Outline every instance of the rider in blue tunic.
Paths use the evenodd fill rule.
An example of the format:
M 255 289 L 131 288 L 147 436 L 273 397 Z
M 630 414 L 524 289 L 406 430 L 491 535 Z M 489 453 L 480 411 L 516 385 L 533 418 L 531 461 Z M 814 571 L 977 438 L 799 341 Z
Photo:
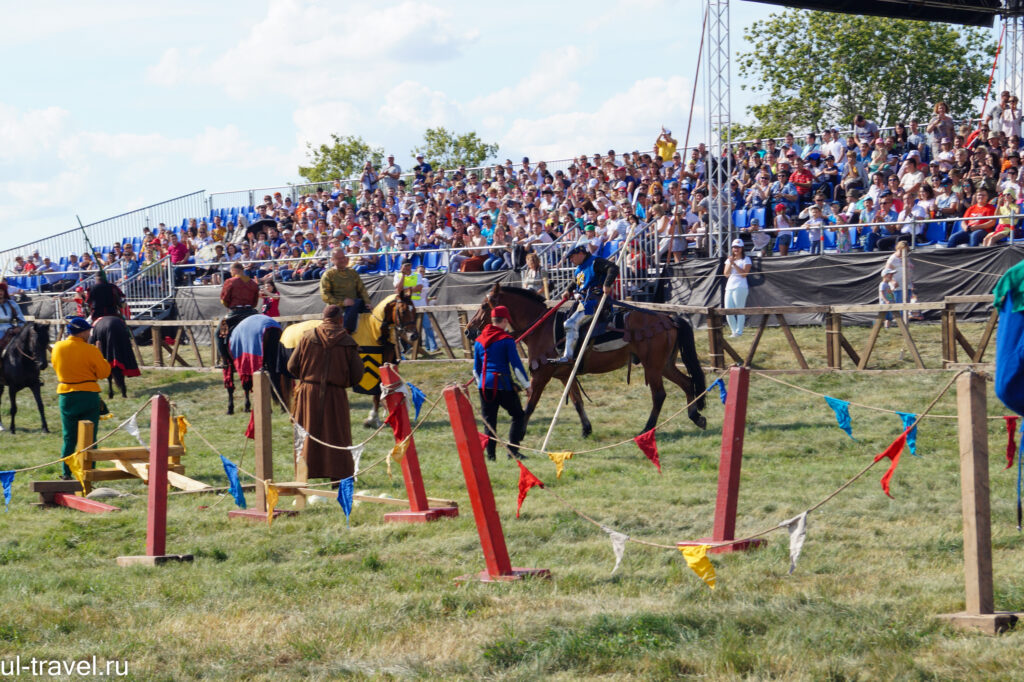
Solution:
M 585 318 L 594 315 L 603 293 L 611 295 L 615 281 L 619 274 L 619 267 L 609 260 L 594 256 L 585 243 L 575 247 L 570 251 L 569 258 L 576 267 L 574 278 L 567 289 L 567 293 L 575 292 L 575 296 L 578 302 L 576 309 L 565 321 L 565 347 L 562 357 L 554 362 L 565 364 L 572 363 L 576 344 L 579 336 L 579 327 Z
M 496 433 L 498 407 L 505 409 L 512 419 L 509 437 L 511 457 L 524 458 L 519 452 L 517 446 L 525 434 L 526 420 L 516 388 L 528 386 L 529 381 L 516 348 L 515 340 L 508 332 L 510 328 L 510 313 L 505 306 L 496 306 L 491 312 L 491 323 L 484 327 L 474 344 L 474 375 L 479 389 L 484 420 L 488 427 L 487 457 L 490 461 L 495 459 L 496 442 L 491 435 Z

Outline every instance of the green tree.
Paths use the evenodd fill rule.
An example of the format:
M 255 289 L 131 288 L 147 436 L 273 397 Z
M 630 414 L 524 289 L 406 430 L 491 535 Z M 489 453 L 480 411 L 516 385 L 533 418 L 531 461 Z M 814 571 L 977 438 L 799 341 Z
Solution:
M 924 22 L 790 9 L 753 24 L 744 31 L 745 44 L 751 49 L 739 55 L 739 74 L 754 85 L 744 87 L 764 95 L 765 101 L 747 107 L 757 122 L 739 131 L 746 135 L 781 135 L 788 131 L 818 130 L 827 125 L 851 126 L 854 115 L 861 114 L 883 126 L 918 117 L 924 124 L 930 117 L 933 103 L 945 100 L 955 120 L 975 115 L 970 102 L 983 95 L 996 45 L 983 29 Z
M 378 169 L 384 157 L 382 148 L 369 146 L 361 137 L 353 135 L 342 137 L 337 134 L 331 134 L 332 145 L 322 144 L 316 149 L 311 143 L 307 143 L 307 158 L 310 162 L 310 166 L 299 166 L 298 173 L 310 182 L 325 182 L 340 179 L 357 177 L 361 174 L 364 163 L 368 160 Z
M 426 160 L 437 168 L 451 168 L 463 165 L 470 167 L 482 165 L 487 160 L 494 157 L 499 148 L 498 144 L 485 143 L 472 131 L 461 135 L 457 135 L 443 127 L 427 128 L 424 134 L 424 143 L 412 149 L 412 156 L 423 154 Z

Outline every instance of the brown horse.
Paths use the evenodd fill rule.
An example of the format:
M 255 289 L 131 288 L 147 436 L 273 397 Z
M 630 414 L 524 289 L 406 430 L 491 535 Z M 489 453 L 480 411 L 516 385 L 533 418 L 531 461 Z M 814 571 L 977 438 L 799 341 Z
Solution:
M 663 379 L 668 379 L 683 389 L 689 402 L 701 396 L 688 410 L 688 416 L 699 428 L 706 428 L 706 421 L 700 411 L 705 405 L 703 394 L 706 388 L 704 373 L 698 358 L 692 328 L 684 318 L 663 313 L 632 310 L 626 313 L 623 325 L 625 346 L 616 350 L 604 351 L 586 350 L 578 375 L 606 373 L 626 366 L 635 355 L 644 368 L 645 382 L 650 388 L 653 406 L 642 433 L 656 426 L 666 395 Z M 571 372 L 571 366 L 549 362 L 558 356 L 555 346 L 555 316 L 552 315 L 525 339 L 531 373 L 531 380 L 525 412 L 529 420 L 548 382 L 553 378 L 559 379 L 564 385 Z M 535 292 L 515 287 L 502 287 L 497 283 L 467 326 L 467 337 L 474 338 L 488 321 L 492 307 L 504 304 L 512 315 L 513 336 L 518 336 L 532 326 L 547 310 L 545 299 Z M 569 395 L 581 419 L 583 437 L 589 436 L 593 428 L 585 412 L 580 388 L 574 380 Z M 683 373 L 675 365 L 678 351 L 689 375 Z

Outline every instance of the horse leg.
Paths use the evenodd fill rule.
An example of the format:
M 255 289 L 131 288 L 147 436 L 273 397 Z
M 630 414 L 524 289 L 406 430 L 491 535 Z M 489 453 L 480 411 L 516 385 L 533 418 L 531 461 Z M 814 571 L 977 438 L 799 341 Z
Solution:
M 243 379 L 242 383 L 242 387 L 245 400 L 244 403 L 244 412 L 252 412 L 251 401 L 252 381 L 251 379 L 247 381 Z
M 233 374 L 233 364 L 229 363 L 222 368 L 222 372 L 224 385 L 227 392 L 228 400 L 227 415 L 233 415 L 234 411 L 234 390 L 235 388 Z
M 528 392 L 528 398 L 527 403 L 524 409 L 525 419 L 524 425 L 528 425 L 531 417 L 541 397 L 546 386 L 553 376 L 553 367 L 549 364 L 541 367 L 532 373 L 530 386 Z
M 107 378 L 108 380 L 108 398 L 112 400 L 114 396 L 113 385 L 113 379 L 114 371 L 113 369 Z
M 125 377 L 123 371 L 119 368 L 118 368 L 112 372 L 115 382 L 123 398 L 127 398 L 127 394 Z
M 581 389 L 577 381 L 574 380 L 569 392 L 569 396 L 579 416 L 582 426 L 582 437 L 586 438 L 590 436 L 592 432 L 592 425 L 585 411 L 583 398 Z
M 645 379 L 650 387 L 652 400 L 652 409 L 647 422 L 641 433 L 645 433 L 656 426 L 663 405 L 666 397 L 663 380 L 661 376 L 658 372 L 649 370 L 645 367 Z
M 15 400 L 16 392 L 16 388 L 12 385 L 8 387 L 11 406 L 10 431 L 12 435 L 16 433 L 15 418 L 17 411 L 16 398 Z
M 377 429 L 380 425 L 379 415 L 380 401 L 380 396 L 375 394 L 372 398 L 372 405 L 367 417 L 363 424 L 367 428 Z
M 40 384 L 37 382 L 30 387 L 39 412 L 42 426 L 42 433 L 49 433 L 49 431 L 46 419 L 43 402 L 41 395 L 41 389 Z
M 673 353 L 663 370 L 663 376 L 667 378 L 680 387 L 684 392 L 688 403 L 694 402 L 695 397 L 692 382 L 689 377 L 681 372 L 675 364 L 675 353 Z M 707 425 L 706 419 L 700 412 L 696 405 L 691 405 L 688 411 L 689 418 L 701 429 L 706 429 Z

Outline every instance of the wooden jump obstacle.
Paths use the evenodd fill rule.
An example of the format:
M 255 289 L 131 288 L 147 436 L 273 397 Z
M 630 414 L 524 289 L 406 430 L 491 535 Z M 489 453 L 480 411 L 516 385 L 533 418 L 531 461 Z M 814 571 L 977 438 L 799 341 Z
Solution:
M 211 488 L 206 484 L 184 476 L 185 467 L 181 464 L 181 456 L 185 453 L 176 422 L 169 419 L 159 423 L 154 420 L 151 424 L 151 446 L 138 446 L 111 448 L 98 448 L 94 446 L 95 434 L 93 422 L 84 420 L 78 422 L 76 450 L 84 453 L 84 487 L 77 481 L 37 481 L 30 484 L 30 489 L 40 495 L 40 506 L 62 506 L 89 513 L 101 513 L 118 510 L 118 508 L 86 497 L 92 490 L 94 483 L 102 481 L 137 479 L 148 482 L 152 465 L 153 442 L 160 441 L 164 446 L 166 461 L 166 480 L 172 487 L 188 491 L 199 491 Z M 94 468 L 96 463 L 111 463 L 112 467 Z
M 474 580 L 485 582 L 498 582 L 518 580 L 526 576 L 550 577 L 550 570 L 541 568 L 518 568 L 511 565 L 500 519 L 498 515 L 488 471 L 480 440 L 472 406 L 457 386 L 448 386 L 443 391 L 471 503 L 485 561 L 486 569 L 479 573 L 458 577 L 455 582 Z
M 166 555 L 166 537 L 169 453 L 171 446 L 164 434 L 170 432 L 170 407 L 166 397 L 157 394 L 152 404 L 148 475 L 147 532 L 146 553 L 142 555 L 117 557 L 117 564 L 122 567 L 133 566 L 153 566 L 171 562 L 190 562 L 194 559 L 191 554 L 175 555 Z
M 336 500 L 337 493 L 333 490 L 309 487 L 306 463 L 299 455 L 294 458 L 294 481 L 273 482 L 272 407 L 272 391 L 269 376 L 263 371 L 253 374 L 253 398 L 255 449 L 254 474 L 258 479 L 271 481 L 280 498 L 295 497 L 294 510 L 274 509 L 274 516 L 294 515 L 306 507 L 308 498 L 314 496 Z M 385 515 L 385 520 L 391 522 L 421 522 L 459 515 L 456 501 L 426 497 L 414 442 L 410 442 L 401 464 L 409 502 L 394 498 L 384 498 L 355 494 L 353 500 L 400 506 L 409 506 L 408 510 L 392 512 Z M 268 515 L 264 486 L 256 484 L 256 505 L 251 509 L 229 511 L 229 517 L 264 523 Z M 395 428 L 395 443 L 399 442 L 411 433 L 407 405 L 399 408 L 398 424 Z M 401 379 L 389 364 L 381 367 L 382 384 L 401 384 Z M 401 395 L 393 393 L 385 397 L 390 411 L 403 401 Z

